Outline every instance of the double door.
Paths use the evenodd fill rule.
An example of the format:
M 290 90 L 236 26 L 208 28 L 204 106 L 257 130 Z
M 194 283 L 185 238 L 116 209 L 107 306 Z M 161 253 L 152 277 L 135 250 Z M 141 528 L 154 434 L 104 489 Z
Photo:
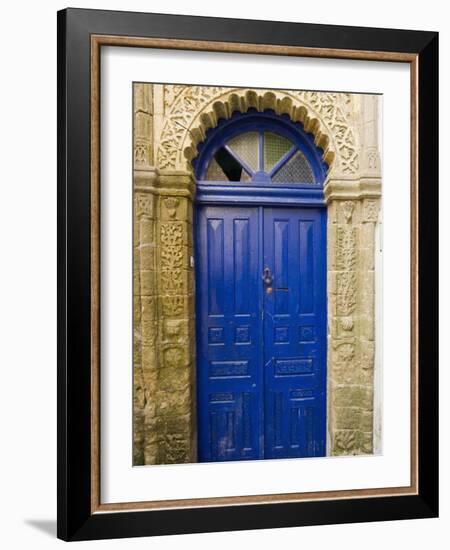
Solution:
M 325 454 L 326 418 L 326 210 L 319 208 L 282 208 L 219 206 L 200 206 L 197 211 L 196 236 L 197 398 L 199 461 L 214 461 L 321 456 Z

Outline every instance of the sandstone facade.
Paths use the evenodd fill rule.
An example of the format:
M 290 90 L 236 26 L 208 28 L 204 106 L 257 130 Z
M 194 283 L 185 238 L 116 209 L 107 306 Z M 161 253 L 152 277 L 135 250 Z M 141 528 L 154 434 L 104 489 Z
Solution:
M 379 217 L 381 193 L 380 158 L 378 144 L 378 121 L 379 99 L 375 96 L 347 94 L 173 85 L 156 85 L 139 83 L 134 85 L 134 465 L 196 462 L 196 401 L 195 314 L 193 246 L 193 203 L 195 199 L 195 183 L 191 162 L 208 129 L 216 126 L 220 118 L 229 118 L 234 111 L 271 109 L 302 123 L 306 131 L 311 133 L 330 167 L 325 186 L 325 194 L 328 210 L 328 356 L 327 365 L 328 387 L 328 455 L 373 453 L 374 443 L 374 372 L 376 357 L 375 235 Z

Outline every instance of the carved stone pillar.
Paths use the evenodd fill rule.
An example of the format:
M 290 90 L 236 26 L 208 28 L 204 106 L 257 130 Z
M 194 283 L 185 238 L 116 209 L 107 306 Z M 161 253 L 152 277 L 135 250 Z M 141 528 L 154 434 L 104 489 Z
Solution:
M 195 317 L 193 265 L 192 216 L 192 198 L 195 187 L 190 172 L 184 171 L 159 172 L 154 166 L 155 145 L 154 130 L 159 128 L 163 114 L 162 87 L 148 84 L 136 84 L 134 88 L 134 285 L 134 450 L 133 461 L 134 465 L 191 462 L 196 461 L 195 405 Z
M 359 168 L 352 177 L 332 173 L 325 185 L 325 196 L 328 206 L 328 317 L 329 321 L 328 340 L 328 412 L 329 450 L 331 455 L 372 453 L 374 445 L 374 402 L 375 332 L 375 232 L 379 214 L 381 193 L 380 160 L 378 141 L 378 100 L 377 96 L 361 95 L 358 99 L 358 106 L 355 110 L 360 118 L 358 141 Z
M 137 84 L 134 88 L 134 213 L 133 236 L 133 296 L 134 308 L 133 325 L 134 329 L 133 342 L 134 388 L 133 395 L 134 403 L 133 428 L 134 434 L 133 465 L 146 464 L 146 455 L 152 454 L 151 441 L 147 441 L 147 426 L 154 414 L 154 408 L 149 397 L 155 387 L 156 351 L 155 346 L 156 340 L 155 323 L 156 319 L 155 276 L 155 231 L 154 226 L 155 212 L 154 189 L 155 172 L 153 166 L 153 116 L 152 85 Z
M 158 188 L 158 211 L 157 232 L 158 236 L 157 257 L 158 326 L 158 359 L 156 405 L 156 432 L 158 440 L 158 452 L 156 463 L 167 463 L 196 462 L 195 404 L 195 315 L 192 224 L 192 197 L 195 186 L 190 173 L 182 172 L 164 172 L 159 175 Z
M 134 232 L 136 245 L 134 251 L 135 273 L 134 280 L 134 345 L 135 349 L 134 372 L 134 399 L 135 403 L 134 428 L 135 443 L 134 448 L 134 465 L 148 463 L 149 457 L 153 457 L 156 453 L 155 440 L 148 427 L 155 423 L 155 405 L 152 397 L 156 388 L 157 351 L 156 346 L 157 327 L 156 320 L 157 316 L 155 256 L 155 197 L 151 188 L 147 189 L 140 185 L 140 191 L 135 193 L 135 228 Z M 142 178 L 134 181 L 142 183 Z
M 329 321 L 328 340 L 328 398 L 330 449 L 331 455 L 371 453 L 373 446 L 373 399 L 374 337 L 374 303 L 375 297 L 374 274 L 374 225 L 379 206 L 380 186 L 357 181 L 331 179 L 327 182 L 326 195 L 328 206 L 328 317 Z

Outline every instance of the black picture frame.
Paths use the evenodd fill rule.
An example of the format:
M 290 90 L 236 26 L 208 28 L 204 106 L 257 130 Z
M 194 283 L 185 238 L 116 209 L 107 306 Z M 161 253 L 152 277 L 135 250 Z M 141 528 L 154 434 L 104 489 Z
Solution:
M 267 528 L 436 517 L 438 513 L 438 33 L 417 31 L 197 17 L 79 9 L 58 11 L 58 452 L 58 537 L 64 540 L 80 540 Z M 273 45 L 351 51 L 407 53 L 417 55 L 418 195 L 418 457 L 418 493 L 414 495 L 238 505 L 93 513 L 91 502 L 93 478 L 91 452 L 91 358 L 92 354 L 91 329 L 91 197 L 90 193 L 91 161 L 91 35 L 106 35 Z

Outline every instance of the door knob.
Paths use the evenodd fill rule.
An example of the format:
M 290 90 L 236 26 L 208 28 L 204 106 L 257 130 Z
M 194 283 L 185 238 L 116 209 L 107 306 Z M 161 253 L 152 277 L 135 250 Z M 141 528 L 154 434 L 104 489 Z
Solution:
M 265 267 L 263 271 L 263 273 L 262 278 L 265 285 L 269 286 L 272 284 L 273 280 L 273 278 L 269 268 L 267 267 Z

